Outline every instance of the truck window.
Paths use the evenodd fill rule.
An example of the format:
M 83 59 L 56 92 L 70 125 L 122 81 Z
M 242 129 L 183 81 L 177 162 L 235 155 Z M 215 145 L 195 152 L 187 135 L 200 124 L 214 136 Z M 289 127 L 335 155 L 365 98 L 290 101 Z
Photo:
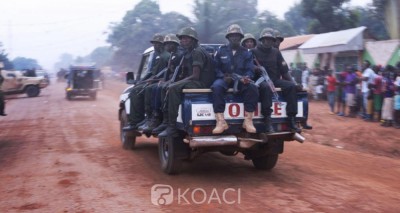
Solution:
M 143 56 L 141 64 L 141 69 L 139 69 L 140 75 L 140 79 L 141 79 L 146 75 L 149 63 L 150 56 L 153 52 L 150 53 L 145 55 L 143 55 Z

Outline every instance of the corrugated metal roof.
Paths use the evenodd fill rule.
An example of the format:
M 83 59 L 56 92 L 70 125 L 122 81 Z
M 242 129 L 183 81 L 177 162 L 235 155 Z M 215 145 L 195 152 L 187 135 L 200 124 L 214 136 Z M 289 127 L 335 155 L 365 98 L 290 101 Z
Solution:
M 318 53 L 337 52 L 353 50 L 363 50 L 363 31 L 367 28 L 363 26 L 360 27 L 338 31 L 320 34 L 314 36 L 299 47 L 301 49 L 306 53 Z
M 368 52 L 374 60 L 375 64 L 379 64 L 385 66 L 393 55 L 397 48 L 400 44 L 400 40 L 396 39 L 396 40 L 373 41 L 370 41 L 365 43 L 365 47 Z
M 295 49 L 314 36 L 314 34 L 309 34 L 311 35 L 304 35 L 289 37 L 284 38 L 284 40 L 281 44 L 280 46 L 280 50 Z

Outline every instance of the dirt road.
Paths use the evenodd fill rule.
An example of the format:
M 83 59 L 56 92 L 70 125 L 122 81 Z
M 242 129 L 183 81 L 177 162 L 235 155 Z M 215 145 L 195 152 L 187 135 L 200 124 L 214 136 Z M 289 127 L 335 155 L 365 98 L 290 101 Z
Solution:
M 227 157 L 217 153 L 206 154 L 185 165 L 182 173 L 175 176 L 168 176 L 161 171 L 157 152 L 157 142 L 153 139 L 139 138 L 136 151 L 122 150 L 119 138 L 119 123 L 117 117 L 118 97 L 125 85 L 120 83 L 108 82 L 105 90 L 100 92 L 96 101 L 83 99 L 68 101 L 64 98 L 64 84 L 56 83 L 45 89 L 38 98 L 15 97 L 7 101 L 7 117 L 0 117 L 0 212 L 186 212 L 386 212 L 397 212 L 400 208 L 400 129 L 380 127 L 377 123 L 367 123 L 359 119 L 344 118 L 328 114 L 327 102 L 313 102 L 310 106 L 311 110 L 310 123 L 314 126 L 314 130 L 305 132 L 306 141 L 303 145 L 296 142 L 287 143 L 276 167 L 271 172 L 262 172 L 255 170 L 250 162 L 244 160 L 242 155 Z M 167 189 L 172 189 L 172 194 L 164 196 L 171 205 L 157 206 L 151 202 Z M 156 184 L 165 184 L 172 188 L 154 188 L 152 195 L 152 187 Z

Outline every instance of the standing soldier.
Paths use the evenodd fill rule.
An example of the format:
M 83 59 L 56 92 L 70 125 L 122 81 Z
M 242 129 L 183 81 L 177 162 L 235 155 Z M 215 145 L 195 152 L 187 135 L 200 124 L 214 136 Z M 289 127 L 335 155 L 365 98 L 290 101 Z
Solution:
M 129 131 L 138 129 L 137 125 L 144 119 L 144 115 L 147 114 L 147 121 L 144 125 L 148 122 L 150 122 L 150 116 L 152 112 L 151 105 L 151 96 L 152 86 L 154 86 L 154 81 L 158 82 L 159 79 L 156 79 L 156 75 L 167 66 L 168 61 L 169 57 L 169 53 L 165 52 L 163 48 L 163 42 L 164 36 L 157 33 L 150 42 L 153 44 L 154 50 L 153 55 L 151 55 L 148 64 L 148 69 L 146 74 L 141 80 L 132 90 L 129 95 L 130 101 L 130 113 L 128 119 L 129 121 L 127 126 L 122 129 L 125 131 Z
M 235 24 L 229 26 L 225 37 L 229 40 L 229 44 L 221 46 L 215 55 L 215 60 L 217 79 L 212 85 L 213 107 L 217 123 L 215 128 L 212 130 L 213 134 L 220 134 L 229 127 L 224 118 L 226 90 L 234 85 L 233 79 L 238 82 L 237 88 L 239 92 L 238 94 L 242 95 L 244 103 L 245 117 L 243 124 L 243 128 L 250 133 L 255 133 L 256 131 L 252 121 L 254 112 L 257 104 L 259 94 L 257 87 L 250 81 L 254 76 L 254 69 L 252 53 L 240 45 L 240 41 L 244 36 L 239 25 Z M 236 79 L 232 75 L 237 75 Z
M 168 108 L 168 127 L 157 136 L 162 137 L 173 136 L 177 134 L 178 130 L 176 126 L 176 122 L 178 115 L 179 106 L 181 103 L 183 93 L 183 89 L 209 88 L 215 79 L 215 74 L 211 67 L 213 62 L 210 58 L 205 50 L 199 46 L 198 41 L 197 33 L 193 27 L 186 27 L 181 29 L 179 34 L 177 34 L 181 44 L 185 51 L 181 69 L 184 74 L 184 78 L 183 79 L 169 85 L 167 98 Z
M 255 37 L 250 33 L 246 33 L 245 35 L 244 33 L 244 37 L 241 41 L 241 45 L 247 49 L 252 49 L 256 47 L 257 43 Z
M 4 95 L 1 89 L 4 79 L 2 75 L 2 72 L 3 64 L 4 63 L 0 62 L 0 116 L 5 116 L 8 114 L 5 114 L 4 109 L 5 111 L 5 106 Z
M 289 127 L 291 131 L 296 132 L 300 131 L 297 127 L 295 117 L 297 114 L 297 99 L 296 84 L 293 79 L 288 72 L 288 67 L 282 56 L 280 52 L 277 48 L 274 48 L 275 42 L 275 38 L 273 30 L 269 28 L 265 28 L 260 34 L 259 40 L 261 43 L 254 50 L 253 48 L 253 53 L 260 64 L 262 66 L 266 69 L 271 80 L 276 87 L 280 87 L 283 91 L 283 95 L 287 103 L 286 107 L 286 111 Z M 272 99 L 267 97 L 264 101 L 267 106 L 262 109 L 270 109 L 272 105 Z

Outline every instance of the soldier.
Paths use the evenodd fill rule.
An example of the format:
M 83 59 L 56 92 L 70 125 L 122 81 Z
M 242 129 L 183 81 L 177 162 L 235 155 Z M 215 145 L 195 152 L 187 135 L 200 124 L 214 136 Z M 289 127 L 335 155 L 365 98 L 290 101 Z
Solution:
M 171 82 L 171 78 L 173 77 L 175 69 L 179 64 L 182 57 L 182 51 L 179 47 L 179 40 L 175 34 L 167 34 L 164 39 L 164 47 L 166 51 L 170 53 L 170 55 L 167 67 L 168 69 L 164 75 L 163 79 L 159 82 L 157 86 L 153 88 L 153 102 L 152 100 L 153 108 L 153 115 L 150 124 L 145 128 L 143 130 L 144 133 L 149 133 L 158 134 L 163 131 L 167 128 L 168 118 L 168 112 L 165 108 L 167 107 L 166 103 L 164 104 L 166 93 L 167 87 Z M 162 117 L 163 121 L 161 125 L 160 125 Z M 179 79 L 175 78 L 174 81 Z
M 301 131 L 296 127 L 295 117 L 297 113 L 297 99 L 296 84 L 293 79 L 288 72 L 288 67 L 281 54 L 279 50 L 274 47 L 276 39 L 273 34 L 273 30 L 269 28 L 266 28 L 261 31 L 259 39 L 261 43 L 252 51 L 260 65 L 266 69 L 271 80 L 276 87 L 280 87 L 283 91 L 283 95 L 287 103 L 286 110 L 289 127 L 291 131 L 296 132 Z M 262 101 L 263 109 L 269 112 L 263 112 L 268 114 L 272 113 L 271 107 L 272 105 L 272 99 L 265 96 Z
M 284 40 L 284 37 L 282 37 L 280 32 L 277 30 L 273 30 L 273 32 L 275 39 L 274 47 L 278 49 L 279 51 L 280 45 Z
M 226 90 L 234 84 L 233 79 L 238 82 L 238 94 L 242 95 L 244 103 L 245 117 L 242 127 L 249 133 L 255 133 L 256 131 L 252 121 L 254 112 L 255 111 L 258 99 L 258 88 L 250 81 L 254 76 L 254 66 L 252 61 L 253 59 L 252 53 L 240 45 L 240 41 L 244 36 L 239 25 L 233 24 L 228 27 L 225 37 L 229 42 L 227 45 L 220 46 L 215 55 L 215 60 L 217 79 L 211 87 L 213 100 L 213 107 L 216 119 L 216 127 L 212 130 L 213 134 L 220 134 L 229 127 L 224 118 Z M 237 78 L 233 76 L 238 75 Z
M 164 36 L 158 33 L 154 35 L 152 40 L 150 41 L 154 47 L 154 51 L 149 60 L 148 69 L 146 74 L 141 80 L 132 90 L 129 95 L 130 101 L 130 113 L 128 119 L 129 121 L 127 126 L 122 129 L 125 131 L 129 131 L 138 129 L 138 124 L 144 119 L 144 115 L 147 114 L 147 119 L 144 125 L 147 126 L 146 123 L 150 122 L 150 117 L 152 113 L 151 105 L 152 89 L 155 86 L 159 79 L 155 78 L 157 74 L 167 66 L 168 61 L 169 57 L 169 53 L 165 52 L 163 46 L 163 42 Z
M 4 109 L 5 111 L 5 106 L 4 95 L 1 89 L 4 79 L 2 75 L 2 71 L 3 65 L 0 61 L 0 116 L 5 116 L 8 114 L 5 114 Z
M 215 78 L 214 72 L 210 68 L 213 62 L 212 61 L 205 50 L 199 46 L 198 41 L 197 33 L 193 27 L 186 27 L 181 29 L 179 34 L 177 34 L 181 44 L 185 51 L 181 69 L 185 74 L 183 79 L 169 85 L 167 98 L 168 104 L 168 127 L 157 136 L 161 137 L 174 136 L 179 132 L 176 126 L 176 121 L 178 114 L 179 106 L 181 103 L 183 89 L 209 88 Z
M 241 45 L 247 49 L 251 49 L 255 48 L 257 43 L 255 37 L 250 33 L 246 33 L 245 35 L 244 33 L 244 37 L 241 41 Z

